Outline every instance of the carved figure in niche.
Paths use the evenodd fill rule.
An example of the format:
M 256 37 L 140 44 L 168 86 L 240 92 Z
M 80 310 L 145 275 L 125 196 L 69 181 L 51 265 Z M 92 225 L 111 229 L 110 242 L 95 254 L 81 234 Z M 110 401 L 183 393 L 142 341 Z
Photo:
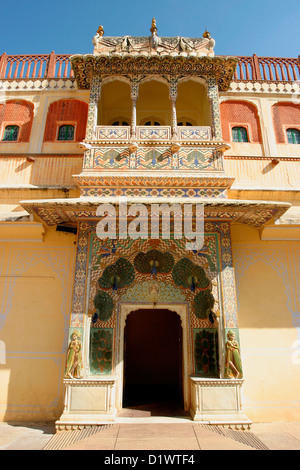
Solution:
M 82 378 L 82 352 L 81 335 L 78 331 L 74 331 L 71 336 L 71 340 L 68 347 L 65 374 L 65 378 Z
M 242 378 L 243 375 L 242 366 L 239 347 L 238 343 L 235 339 L 235 334 L 232 330 L 227 333 L 225 368 L 225 378 L 235 379 Z

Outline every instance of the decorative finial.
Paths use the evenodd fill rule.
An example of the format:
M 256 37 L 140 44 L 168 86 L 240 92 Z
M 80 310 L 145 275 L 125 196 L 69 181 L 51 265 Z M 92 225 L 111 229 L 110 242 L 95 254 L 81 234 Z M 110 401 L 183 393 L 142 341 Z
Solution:
M 104 34 L 104 30 L 102 25 L 100 25 L 97 31 L 97 34 L 99 34 L 99 36 L 103 36 Z
M 211 35 L 207 30 L 206 28 L 204 34 L 203 32 L 203 37 L 209 39 L 211 38 Z
M 152 34 L 153 35 L 155 33 L 157 33 L 156 21 L 154 17 L 152 20 L 152 23 L 150 31 Z

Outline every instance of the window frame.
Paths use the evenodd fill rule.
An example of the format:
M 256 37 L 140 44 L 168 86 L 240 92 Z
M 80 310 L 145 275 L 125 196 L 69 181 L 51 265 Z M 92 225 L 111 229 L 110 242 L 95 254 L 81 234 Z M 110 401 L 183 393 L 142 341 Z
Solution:
M 194 119 L 192 119 L 189 117 L 180 115 L 182 116 L 178 117 L 177 118 L 177 126 L 182 127 L 202 127 L 204 126 L 199 126 Z M 189 124 L 186 123 L 189 122 Z M 180 124 L 181 123 L 183 124 Z
M 1 143 L 18 143 L 20 139 L 21 130 L 22 126 L 22 123 L 18 122 L 4 122 L 2 123 L 1 136 Z M 5 131 L 7 127 L 11 127 L 9 126 L 18 127 L 18 131 L 17 138 L 16 140 L 3 140 L 4 138 Z
M 160 127 L 165 126 L 164 122 L 160 119 L 155 116 L 150 116 L 141 120 L 140 119 L 140 124 L 137 126 L 146 127 Z M 151 121 L 159 123 L 157 124 L 147 124 L 145 123 Z
M 128 121 L 122 120 L 117 120 L 113 122 L 112 122 L 111 126 L 116 127 L 130 127 L 129 123 L 126 122 Z
M 235 124 L 231 123 L 230 126 L 230 130 L 231 142 L 236 143 L 250 143 L 251 141 L 250 137 L 249 126 L 244 124 L 238 123 L 239 124 L 233 123 Z M 236 127 L 238 130 L 243 129 L 246 131 L 247 139 L 247 141 L 239 140 L 233 140 L 233 131 Z
M 76 142 L 76 138 L 75 140 L 76 134 L 76 125 L 77 123 L 73 121 L 74 122 L 68 122 L 64 121 L 62 122 L 57 122 L 57 123 L 56 142 L 62 143 L 63 142 L 70 142 L 68 143 Z M 74 129 L 73 135 L 73 139 L 63 140 L 59 139 L 59 133 L 62 126 L 72 126 Z
M 300 145 L 300 142 L 289 142 L 288 137 L 288 131 L 297 131 L 299 134 L 299 139 L 300 137 L 300 130 L 297 126 L 293 127 L 292 128 L 289 124 L 288 128 L 286 125 L 285 129 L 285 133 L 286 141 L 288 145 Z M 293 141 L 294 139 L 294 132 L 293 134 Z
M 115 118 L 110 120 L 108 124 L 104 124 L 105 125 L 107 125 L 110 127 L 130 127 L 131 125 L 131 119 L 127 117 L 127 118 L 123 116 L 116 116 Z M 116 122 L 125 122 L 129 123 L 125 125 L 121 124 L 117 124 L 119 125 L 113 124 Z M 96 124 L 99 126 L 102 126 L 103 124 L 99 124 L 100 123 Z

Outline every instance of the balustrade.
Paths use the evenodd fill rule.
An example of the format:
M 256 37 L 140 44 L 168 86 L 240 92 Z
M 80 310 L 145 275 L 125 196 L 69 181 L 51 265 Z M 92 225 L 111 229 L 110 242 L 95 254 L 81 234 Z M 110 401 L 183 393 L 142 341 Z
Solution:
M 300 65 L 299 58 L 287 58 L 257 57 L 255 54 L 250 57 L 239 57 L 239 61 L 234 76 L 234 80 L 243 80 L 282 81 L 296 81 L 300 80 Z
M 136 141 L 170 141 L 172 137 L 172 126 L 136 126 Z M 179 141 L 207 141 L 211 140 L 211 128 L 208 126 L 178 126 L 177 131 L 177 137 Z M 94 136 L 95 140 L 116 140 L 129 140 L 130 136 L 130 126 L 96 126 Z
M 2 54 L 0 61 L 0 79 L 4 79 L 9 80 L 14 79 L 30 79 L 53 78 L 73 78 L 74 76 L 70 63 L 70 55 L 57 55 L 53 52 L 49 55 L 40 54 L 34 55 L 12 55 Z
M 8 55 L 4 52 L 0 59 L 0 79 L 27 79 L 50 78 L 74 78 L 74 74 L 70 64 L 70 54 L 55 54 L 53 51 L 51 54 L 23 55 Z M 234 80 L 249 80 L 278 81 L 296 81 L 300 80 L 300 62 L 298 58 L 257 57 L 255 53 L 253 56 L 239 56 L 239 61 L 234 76 Z

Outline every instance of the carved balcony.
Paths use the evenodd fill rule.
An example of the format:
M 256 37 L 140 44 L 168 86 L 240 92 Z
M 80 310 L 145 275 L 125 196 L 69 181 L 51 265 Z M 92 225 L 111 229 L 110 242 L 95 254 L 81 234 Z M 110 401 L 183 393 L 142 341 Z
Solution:
M 141 143 L 146 142 L 167 142 L 172 140 L 172 130 L 171 126 L 136 126 L 136 141 Z M 130 140 L 132 134 L 130 126 L 96 126 L 94 134 L 94 140 L 98 142 L 98 141 L 103 143 L 107 141 L 112 142 L 125 142 Z M 178 126 L 176 139 L 180 142 L 186 142 L 209 141 L 212 139 L 211 126 Z

